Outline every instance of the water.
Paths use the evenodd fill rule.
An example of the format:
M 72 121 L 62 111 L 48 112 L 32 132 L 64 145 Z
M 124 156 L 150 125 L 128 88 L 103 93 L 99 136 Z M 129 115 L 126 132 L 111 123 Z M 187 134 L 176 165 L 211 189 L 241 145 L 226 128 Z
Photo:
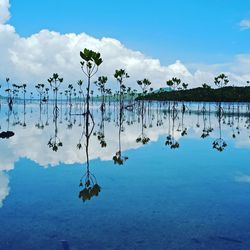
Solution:
M 125 111 L 122 123 L 119 122 L 119 113 L 112 103 L 106 110 L 103 120 L 99 108 L 99 104 L 95 104 L 93 110 L 95 125 L 89 144 L 89 167 L 86 161 L 84 130 L 84 118 L 79 113 L 77 108 L 73 109 L 71 117 L 64 103 L 57 120 L 53 119 L 52 107 L 44 105 L 39 114 L 39 105 L 34 103 L 26 105 L 26 115 L 22 105 L 16 105 L 13 112 L 8 112 L 7 107 L 2 105 L 0 116 L 1 131 L 12 131 L 16 134 L 8 139 L 0 139 L 0 249 L 151 249 L 250 249 L 250 174 L 249 163 L 250 141 L 248 108 L 244 105 L 232 107 L 224 106 L 225 111 L 220 121 L 214 103 L 210 107 L 210 111 L 202 112 L 202 104 L 188 104 L 189 110 L 183 114 L 180 110 L 175 116 L 169 113 L 166 106 L 153 105 L 145 114 L 143 121 L 139 111 Z M 87 176 L 92 176 L 91 186 L 97 184 L 101 189 L 99 194 L 85 201 L 79 198 L 79 193 L 84 187 Z M 57 148 L 49 147 L 48 142 L 62 144 Z M 213 141 L 224 142 L 213 148 Z M 82 177 L 83 187 L 78 187 Z M 80 143 L 82 148 L 78 149 Z

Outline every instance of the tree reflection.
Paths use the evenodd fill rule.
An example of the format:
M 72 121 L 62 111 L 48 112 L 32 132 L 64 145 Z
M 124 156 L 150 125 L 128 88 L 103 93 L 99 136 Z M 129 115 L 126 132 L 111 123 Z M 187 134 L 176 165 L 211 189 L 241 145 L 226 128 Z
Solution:
M 80 180 L 80 184 L 79 185 L 82 189 L 79 193 L 79 198 L 80 198 L 84 201 L 91 200 L 92 197 L 97 196 L 98 196 L 101 191 L 101 187 L 98 184 L 96 178 L 89 170 L 89 163 L 87 163 L 87 170 Z
M 50 148 L 55 152 L 57 152 L 59 148 L 63 146 L 63 144 L 58 136 L 58 117 L 57 112 L 54 112 L 53 122 L 54 124 L 54 135 L 49 139 L 48 144 L 49 148 Z M 55 108 L 54 106 L 54 110 L 56 110 Z
M 169 122 L 168 126 L 169 128 L 169 132 L 166 138 L 165 145 L 170 147 L 170 149 L 178 149 L 180 146 L 179 142 L 175 139 L 175 122 L 178 118 L 178 112 L 177 107 L 175 102 L 172 108 L 168 114 L 169 118 L 168 120 Z M 171 127 L 171 117 L 172 119 L 172 130 Z
M 10 117 L 13 113 L 13 111 L 12 106 L 11 108 L 8 104 L 7 119 L 7 130 L 5 131 L 0 132 L 0 139 L 8 139 L 14 136 L 15 134 L 14 132 L 10 130 Z
M 125 109 L 124 102 L 124 95 L 126 90 L 126 86 L 124 84 L 124 80 L 128 78 L 129 78 L 129 76 L 126 72 L 125 70 L 121 69 L 120 70 L 116 70 L 114 76 L 115 77 L 117 81 L 119 86 L 119 90 L 117 94 L 118 96 L 118 105 L 119 111 L 117 112 L 118 118 L 117 116 L 118 134 L 118 150 L 113 157 L 114 164 L 121 165 L 123 165 L 128 158 L 127 156 L 123 156 L 122 154 L 121 139 L 121 134 L 124 130 L 123 123 L 125 118 L 124 115 L 124 107 Z
M 90 200 L 94 196 L 98 196 L 101 190 L 101 188 L 97 183 L 95 176 L 90 172 L 89 151 L 89 147 L 90 139 L 94 129 L 95 125 L 94 119 L 93 115 L 90 110 L 90 97 L 91 89 L 90 91 L 91 78 L 97 73 L 99 65 L 103 62 L 102 61 L 100 54 L 90 50 L 85 49 L 83 52 L 80 52 L 80 55 L 83 60 L 81 63 L 81 67 L 88 80 L 87 90 L 86 97 L 86 110 L 84 114 L 85 124 L 84 122 L 83 131 L 79 143 L 77 144 L 77 148 L 80 149 L 82 148 L 81 140 L 84 134 L 85 136 L 85 142 L 86 164 L 86 172 L 80 180 L 80 188 L 82 189 L 79 193 L 79 197 L 84 201 Z
M 223 115 L 223 110 L 221 106 L 221 102 L 219 105 L 219 109 L 218 109 L 217 113 L 219 128 L 219 138 L 215 139 L 212 144 L 213 148 L 220 152 L 224 151 L 224 150 L 227 146 L 227 144 L 223 138 L 222 137 L 222 124 L 221 126 Z
M 142 143 L 143 145 L 147 144 L 150 140 L 150 138 L 145 134 L 144 129 L 148 128 L 147 127 L 146 122 L 146 118 L 145 116 L 146 112 L 146 108 L 144 99 L 143 98 L 140 102 L 140 107 L 141 125 L 141 133 L 139 137 L 136 140 L 137 143 Z M 142 93 L 141 95 L 146 95 L 148 91 L 147 89 L 151 84 L 151 82 L 147 79 L 142 79 L 144 80 L 137 81 L 138 85 L 141 87 Z

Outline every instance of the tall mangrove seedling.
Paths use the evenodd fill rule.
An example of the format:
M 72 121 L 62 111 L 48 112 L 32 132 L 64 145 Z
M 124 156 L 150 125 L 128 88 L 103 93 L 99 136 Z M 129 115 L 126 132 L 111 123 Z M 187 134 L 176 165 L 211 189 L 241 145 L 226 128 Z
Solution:
M 128 78 L 129 78 L 129 76 L 124 69 L 119 69 L 121 70 L 116 70 L 114 76 L 116 79 L 119 85 L 118 97 L 119 99 L 119 117 L 118 128 L 119 126 L 118 139 L 119 148 L 118 150 L 113 158 L 115 164 L 122 165 L 128 158 L 129 157 L 123 156 L 122 157 L 121 146 L 121 133 L 123 129 L 122 126 L 124 119 L 124 94 L 126 90 L 126 86 L 124 84 L 124 80 Z
M 59 113 L 58 102 L 58 92 L 60 84 L 63 82 L 63 78 L 60 78 L 58 74 L 56 73 L 54 73 L 53 76 L 48 79 L 48 81 L 53 90 L 55 102 L 55 107 L 54 105 L 53 113 L 55 117 L 58 117 Z
M 220 117 L 222 114 L 222 110 L 223 112 L 222 108 L 221 103 L 223 99 L 223 87 L 224 87 L 229 83 L 228 76 L 227 76 L 223 73 L 214 78 L 214 82 L 216 86 L 220 89 L 220 95 L 219 108 L 218 112 Z
M 100 90 L 102 100 L 101 107 L 101 111 L 104 112 L 105 108 L 105 93 L 107 92 L 106 90 L 106 86 L 105 86 L 107 82 L 108 78 L 105 76 L 101 76 L 97 78 L 99 79 L 95 82 L 95 83 L 98 88 L 99 92 Z
M 87 78 L 87 82 L 86 105 L 86 111 L 84 112 L 85 120 L 85 125 L 84 123 L 85 131 L 85 147 L 86 157 L 87 171 L 85 175 L 81 178 L 80 183 L 80 187 L 83 187 L 79 194 L 79 198 L 82 198 L 82 200 L 90 200 L 92 196 L 97 196 L 101 190 L 99 185 L 95 182 L 95 178 L 91 175 L 89 167 L 89 141 L 95 125 L 93 116 L 90 111 L 90 95 L 91 91 L 90 89 L 91 79 L 97 72 L 99 67 L 103 61 L 101 57 L 100 53 L 89 50 L 85 48 L 84 50 L 80 52 L 80 56 L 82 59 L 81 63 L 81 68 L 83 72 Z M 79 149 L 82 147 L 81 142 L 81 138 L 77 146 Z M 83 178 L 86 177 L 84 187 L 83 184 Z M 91 126 L 89 119 L 93 121 Z
M 141 106 L 141 110 L 140 115 L 141 113 L 141 123 L 142 125 L 141 134 L 136 140 L 136 142 L 141 142 L 143 144 L 147 144 L 149 141 L 150 140 L 149 137 L 146 136 L 143 129 L 147 127 L 145 121 L 145 110 L 144 101 L 144 97 L 147 93 L 148 92 L 148 88 L 151 84 L 151 83 L 148 79 L 144 79 L 142 80 L 138 80 L 137 83 L 140 87 L 142 91 L 141 96 L 142 94 Z

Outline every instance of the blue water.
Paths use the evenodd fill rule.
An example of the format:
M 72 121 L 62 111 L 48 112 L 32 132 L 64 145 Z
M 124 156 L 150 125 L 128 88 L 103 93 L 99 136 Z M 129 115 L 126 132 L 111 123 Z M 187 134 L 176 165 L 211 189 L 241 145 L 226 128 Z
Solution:
M 188 129 L 188 136 L 177 136 L 181 147 L 172 150 L 164 144 L 168 128 L 166 118 L 166 128 L 151 127 L 145 130 L 152 139 L 147 145 L 140 145 L 135 142 L 136 137 L 129 138 L 133 130 L 135 135 L 140 134 L 140 124 L 125 127 L 124 134 L 121 141 L 124 148 L 123 152 L 128 158 L 124 165 L 114 165 L 112 158 L 117 149 L 117 141 L 111 137 L 116 134 L 116 126 L 106 124 L 107 149 L 103 149 L 105 153 L 101 154 L 101 148 L 93 137 L 90 147 L 90 170 L 101 187 L 101 194 L 84 203 L 78 196 L 80 190 L 79 181 L 82 175 L 86 172 L 85 151 L 76 149 L 79 133 L 77 124 L 72 130 L 67 130 L 65 122 L 59 125 L 59 133 L 64 145 L 56 153 L 49 149 L 46 143 L 53 132 L 53 123 L 51 119 L 48 128 L 41 131 L 35 127 L 36 115 L 29 113 L 26 128 L 10 126 L 16 132 L 14 137 L 0 142 L 0 170 L 0 249 L 141 249 L 250 249 L 250 162 L 249 158 L 250 146 L 249 132 L 244 126 L 245 118 L 240 119 L 241 132 L 234 140 L 231 135 L 231 129 L 224 124 L 222 128 L 222 133 L 228 146 L 222 153 L 213 149 L 212 144 L 218 133 L 216 116 L 212 115 L 212 123 L 215 128 L 210 137 L 201 140 L 202 121 L 200 128 L 196 127 L 197 115 L 191 115 L 187 117 L 185 125 Z M 6 113 L 2 111 L 2 129 L 6 126 Z M 75 142 L 71 145 L 71 136 Z

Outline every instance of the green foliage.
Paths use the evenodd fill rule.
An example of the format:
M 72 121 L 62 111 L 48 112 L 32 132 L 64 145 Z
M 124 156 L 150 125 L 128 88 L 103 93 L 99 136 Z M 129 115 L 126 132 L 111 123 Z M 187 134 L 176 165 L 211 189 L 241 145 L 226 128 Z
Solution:
M 83 60 L 83 62 L 81 64 L 92 62 L 96 64 L 98 67 L 103 61 L 101 57 L 101 54 L 98 52 L 94 52 L 96 51 L 88 50 L 86 47 L 84 50 L 80 52 L 80 55 Z
M 53 90 L 56 91 L 57 91 L 60 85 L 63 81 L 63 78 L 60 78 L 58 74 L 56 73 L 55 73 L 46 81 L 48 81 L 51 87 L 53 87 Z
M 91 200 L 92 197 L 97 196 L 98 196 L 101 191 L 101 188 L 97 183 L 95 176 L 93 175 L 88 171 L 87 170 L 86 178 L 83 184 L 83 179 L 80 180 L 80 182 L 79 186 L 83 188 L 82 189 L 79 193 L 79 198 L 81 198 L 84 202 L 90 200 Z
M 114 164 L 123 165 L 125 161 L 129 160 L 128 159 L 128 157 L 126 156 L 122 156 L 121 151 L 120 151 L 116 152 L 116 153 L 113 157 Z
M 145 96 L 141 96 L 136 99 L 152 100 L 167 101 L 185 101 L 218 102 L 250 102 L 250 87 L 233 87 L 229 86 L 218 89 L 215 89 L 204 87 L 195 88 L 186 90 L 181 90 L 168 92 L 166 91 L 150 93 Z
M 187 89 L 188 85 L 187 83 L 182 83 L 182 87 L 185 91 Z
M 122 84 L 124 79 L 129 78 L 129 76 L 124 69 L 119 69 L 121 70 L 116 70 L 114 76 L 120 84 L 121 86 Z
M 81 80 L 80 79 L 77 83 L 77 85 L 81 87 L 83 85 L 83 81 Z
M 99 76 L 97 81 L 94 82 L 98 88 L 98 90 L 102 93 L 104 93 L 106 91 L 105 86 L 106 83 L 108 79 L 106 76 Z
M 120 86 L 120 94 L 124 94 L 126 90 L 126 86 L 123 83 L 125 79 L 129 78 L 129 76 L 124 69 L 119 69 L 121 70 L 116 70 L 114 76 L 118 82 Z
M 150 87 L 151 83 L 148 79 L 144 78 L 146 79 L 140 80 L 138 80 L 137 83 L 141 88 L 142 89 L 142 93 L 145 94 L 147 93 L 147 89 L 149 85 Z
M 224 150 L 227 146 L 227 144 L 223 139 L 219 138 L 220 139 L 216 139 L 213 143 L 213 148 L 220 152 L 224 151 Z
M 81 198 L 84 202 L 90 200 L 91 200 L 92 197 L 97 196 L 98 196 L 101 191 L 101 188 L 97 183 L 92 186 L 90 186 L 90 183 L 86 182 L 85 187 L 85 188 L 80 191 L 79 194 L 79 198 Z M 80 183 L 80 187 L 81 186 L 84 184 Z
M 205 83 L 201 85 L 203 86 L 202 87 L 205 89 L 211 89 L 211 85 L 210 87 L 209 85 Z
M 121 81 L 125 78 L 129 78 L 129 76 L 124 69 L 119 69 L 121 70 L 116 70 L 114 76 L 119 82 L 123 82 Z
M 170 149 L 178 149 L 180 147 L 179 143 L 175 140 L 173 136 L 169 135 L 166 137 L 165 145 L 170 147 Z
M 96 52 L 85 48 L 83 51 L 80 51 L 80 56 L 83 60 L 80 62 L 81 66 L 82 69 L 86 76 L 89 78 L 96 74 L 98 70 L 98 68 L 102 63 L 103 61 L 99 52 Z
M 223 73 L 214 78 L 214 82 L 217 87 L 221 88 L 225 86 L 229 83 L 228 76 L 227 76 Z
M 61 141 L 57 141 L 57 138 L 51 138 L 48 143 L 49 148 L 50 148 L 55 152 L 57 152 L 59 148 L 63 146 L 63 143 Z
M 175 91 L 177 87 L 181 84 L 181 80 L 175 77 L 173 77 L 173 78 L 167 81 L 166 82 L 167 86 L 172 87 Z
M 150 138 L 146 136 L 142 135 L 143 136 L 138 136 L 140 137 L 136 138 L 136 143 L 142 143 L 144 145 L 148 144 L 148 143 L 150 140 Z
M 35 87 L 39 93 L 40 94 L 41 94 L 45 91 L 44 90 L 45 85 L 43 84 L 37 84 Z

